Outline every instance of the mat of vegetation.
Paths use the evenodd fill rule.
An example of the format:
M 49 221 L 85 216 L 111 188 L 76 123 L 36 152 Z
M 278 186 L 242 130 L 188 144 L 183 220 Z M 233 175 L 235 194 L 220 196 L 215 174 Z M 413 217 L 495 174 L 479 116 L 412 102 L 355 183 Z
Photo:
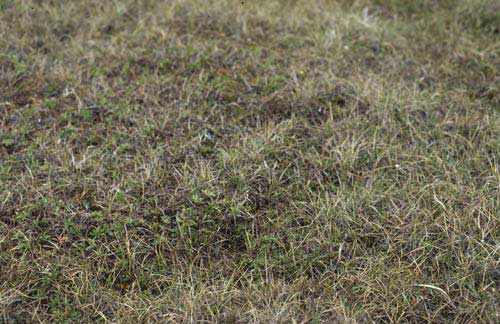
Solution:
M 500 2 L 495 0 L 287 1 L 173 0 L 71 1 L 0 0 L 0 322 L 146 323 L 151 322 L 258 323 L 434 322 L 491 323 L 500 321 Z

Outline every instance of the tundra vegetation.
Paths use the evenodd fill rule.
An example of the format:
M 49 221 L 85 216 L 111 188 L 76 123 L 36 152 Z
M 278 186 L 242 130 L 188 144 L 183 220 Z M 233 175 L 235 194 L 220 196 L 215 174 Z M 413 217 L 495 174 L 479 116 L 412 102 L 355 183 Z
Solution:
M 0 9 L 0 323 L 42 322 L 95 323 L 201 322 L 206 323 L 355 323 L 376 322 L 491 323 L 499 321 L 500 257 L 500 2 L 493 0 L 287 1 L 173 0 L 69 1 L 1 0 Z

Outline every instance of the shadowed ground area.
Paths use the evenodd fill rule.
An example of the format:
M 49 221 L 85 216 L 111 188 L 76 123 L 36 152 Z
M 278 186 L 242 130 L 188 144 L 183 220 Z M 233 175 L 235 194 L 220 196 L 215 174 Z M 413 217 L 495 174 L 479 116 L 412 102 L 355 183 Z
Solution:
M 376 322 L 491 323 L 499 321 L 500 257 L 500 3 L 494 0 L 286 1 L 173 0 L 69 1 L 4 0 L 0 4 L 0 323 L 170 323 L 361 323 Z

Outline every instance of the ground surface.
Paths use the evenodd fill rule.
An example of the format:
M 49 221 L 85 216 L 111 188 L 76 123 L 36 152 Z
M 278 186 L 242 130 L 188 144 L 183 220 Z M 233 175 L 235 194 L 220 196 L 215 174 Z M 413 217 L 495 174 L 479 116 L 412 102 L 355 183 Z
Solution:
M 500 3 L 494 0 L 402 1 L 215 1 L 6 1 L 0 4 L 0 322 L 113 322 L 120 323 L 177 322 L 266 323 L 424 322 L 491 323 L 499 321 L 500 258 L 500 169 Z

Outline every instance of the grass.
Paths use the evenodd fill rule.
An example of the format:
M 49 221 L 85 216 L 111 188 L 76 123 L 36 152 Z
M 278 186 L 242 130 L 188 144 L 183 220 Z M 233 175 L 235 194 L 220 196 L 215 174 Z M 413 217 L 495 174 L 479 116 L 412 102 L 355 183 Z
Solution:
M 492 323 L 500 321 L 500 223 L 500 8 L 496 0 L 392 1 L 195 1 L 68 1 L 2 0 L 0 8 L 0 322 L 123 323 L 169 322 L 272 323 L 358 323 L 373 322 Z

